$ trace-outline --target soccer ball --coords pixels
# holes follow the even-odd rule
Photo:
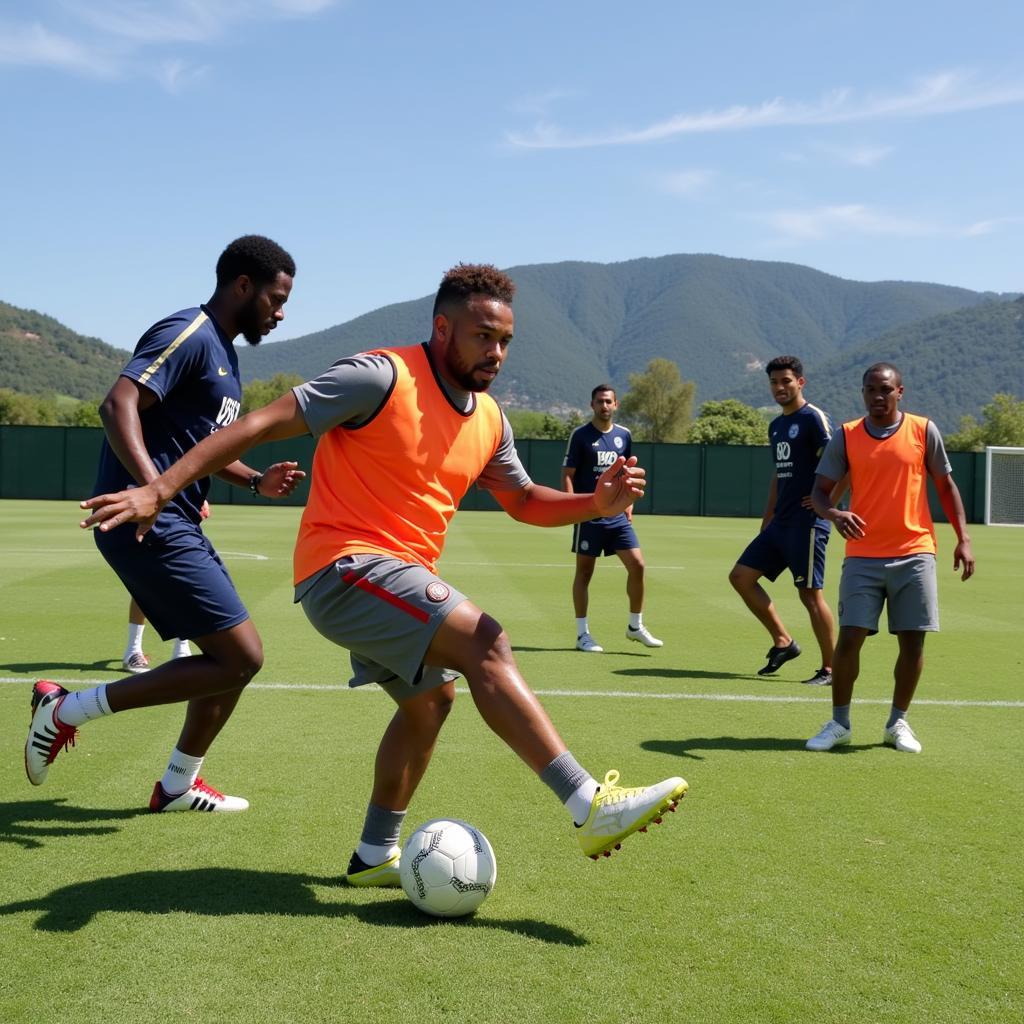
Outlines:
[[[436,819],[423,824],[410,835],[403,847],[400,862],[400,876],[403,889],[413,904],[424,913],[440,917],[457,917],[472,913],[481,905],[493,888],[497,877],[497,863],[489,840],[477,829],[464,821]]]

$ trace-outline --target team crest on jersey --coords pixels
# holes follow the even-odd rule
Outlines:
[[[434,581],[427,586],[425,592],[427,599],[435,603],[441,603],[448,599],[450,595],[450,588],[442,582],[438,581]]]
[[[799,425],[795,423],[790,425],[788,432],[789,439],[794,439],[798,436],[799,432]]]
[[[613,443],[617,449],[621,449],[623,446],[623,440],[620,436],[616,436]]]

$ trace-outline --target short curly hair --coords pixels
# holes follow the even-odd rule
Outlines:
[[[471,296],[479,295],[511,305],[516,289],[516,285],[509,276],[491,264],[473,264],[459,263],[445,273],[436,296],[433,311],[435,316],[444,307],[454,304],[465,305]]]
[[[864,372],[862,376],[862,385],[866,384],[868,376],[875,372],[890,372],[894,378],[897,385],[902,385],[902,373],[896,366],[891,363],[882,361],[875,363],[868,367]]]
[[[216,264],[217,287],[224,287],[240,276],[248,276],[258,287],[274,282],[280,272],[294,278],[296,270],[294,261],[290,254],[274,241],[261,235],[246,235],[234,240],[224,249]]]
[[[766,373],[770,376],[773,372],[791,370],[798,377],[804,377],[803,365],[801,361],[798,357],[791,355],[783,355],[774,358],[766,365]]]

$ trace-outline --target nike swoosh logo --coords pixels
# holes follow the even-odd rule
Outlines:
[[[217,372],[219,376],[227,376],[229,371],[221,367],[219,367]]]

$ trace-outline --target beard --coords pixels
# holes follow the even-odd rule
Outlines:
[[[237,317],[237,323],[240,332],[247,343],[251,346],[259,345],[262,340],[264,323],[260,321],[255,295],[239,311]]]
[[[484,365],[469,368],[454,358],[454,353],[449,351],[446,361],[446,366],[452,378],[462,390],[473,393],[485,392],[489,389],[495,378],[478,379],[473,376],[475,372],[482,369],[492,369],[492,367]]]

